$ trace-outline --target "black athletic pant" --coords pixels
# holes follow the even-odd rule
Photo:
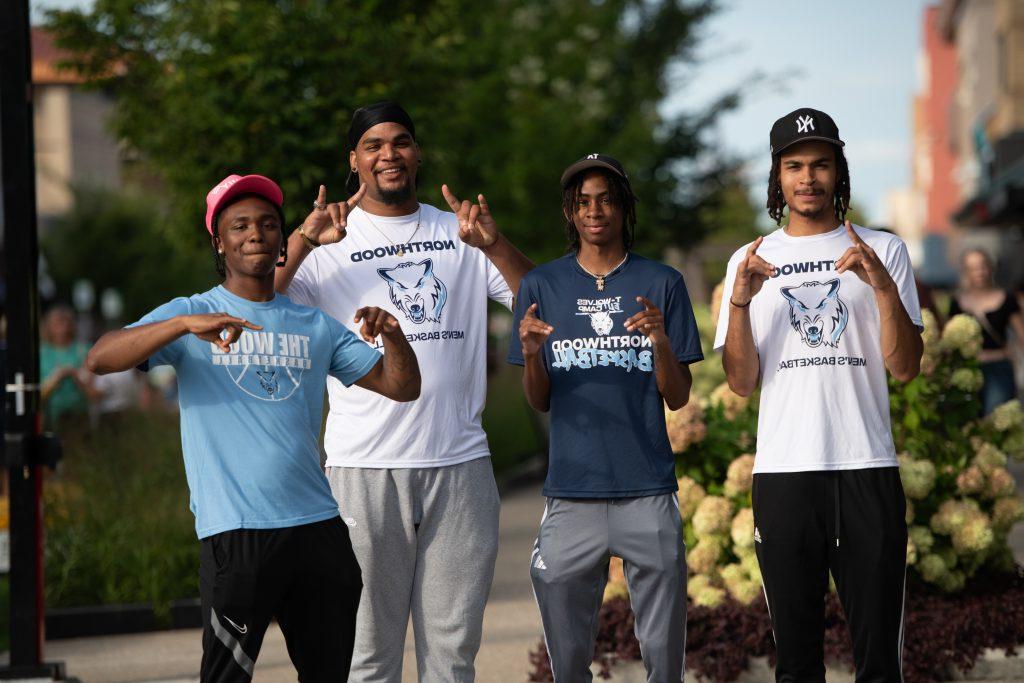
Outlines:
[[[354,641],[356,615],[362,588],[360,569],[352,550],[347,527],[338,517],[325,521],[288,528],[265,530],[233,530],[202,539],[200,554],[200,590],[203,618],[203,654],[200,679],[203,683],[250,681],[265,632],[272,618],[276,618],[285,638],[288,652],[302,683],[344,682],[348,676]]]
[[[762,574],[777,648],[776,682],[825,682],[823,655],[824,603],[830,570],[847,618],[853,643],[857,683],[901,682],[904,598],[907,534],[905,519],[906,503],[897,467],[821,472],[767,473],[754,475],[752,496],[755,525],[755,547]]]

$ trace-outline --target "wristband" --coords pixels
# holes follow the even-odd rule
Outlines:
[[[312,250],[320,246],[320,243],[315,241],[307,235],[304,231],[304,226],[300,225],[297,230],[298,233],[309,249]]]
[[[746,304],[740,305],[735,303],[731,297],[730,298],[729,303],[733,306],[739,308],[745,308],[749,306],[752,300],[751,298]]]

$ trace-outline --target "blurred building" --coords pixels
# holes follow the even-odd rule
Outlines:
[[[996,258],[998,278],[1001,284],[1020,287],[1024,282],[1024,190],[1024,3],[1019,0],[944,0],[939,8],[944,37],[956,52],[957,84],[950,115],[950,138],[957,161],[955,177],[956,203],[952,216],[955,227],[950,244],[951,256],[955,258],[967,247],[978,246],[984,248]]]
[[[918,59],[918,91],[913,100],[911,186],[891,193],[888,199],[889,223],[907,242],[919,279],[931,285],[947,285],[955,281],[956,274],[948,259],[950,239],[953,228],[952,216],[957,207],[958,193],[955,179],[957,158],[952,140],[953,123],[951,115],[958,79],[956,50],[945,38],[940,7],[932,6],[925,9],[922,18],[922,44]]]
[[[51,35],[40,27],[31,30],[32,62],[32,79],[34,87],[34,118],[37,206],[41,231],[45,231],[48,223],[73,207],[73,187],[121,188],[122,164],[119,145],[106,125],[113,111],[113,101],[102,92],[86,89],[82,78],[72,71],[58,65],[67,56],[55,46]]]

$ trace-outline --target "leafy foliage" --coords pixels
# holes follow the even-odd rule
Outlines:
[[[46,605],[53,607],[142,602],[152,602],[159,613],[168,618],[171,600],[197,596],[198,544],[196,540],[181,457],[177,413],[132,413],[101,430],[63,434],[64,456],[57,476],[45,487],[46,562]]]
[[[71,287],[76,279],[87,277],[99,292],[112,287],[120,291],[125,301],[124,319],[131,322],[171,298],[207,289],[216,277],[208,244],[181,238],[180,232],[169,230],[166,213],[155,198],[93,189],[75,190],[75,209],[57,220],[43,238],[41,247],[61,299],[70,300]]]
[[[442,180],[464,194],[485,190],[506,232],[527,254],[551,257],[564,249],[557,175],[573,160],[596,149],[618,156],[631,171],[642,205],[639,246],[650,251],[669,243],[692,246],[712,228],[697,207],[733,183],[735,162],[718,159],[699,163],[715,116],[738,101],[730,92],[704,111],[666,118],[657,109],[669,90],[680,86],[684,65],[692,60],[701,22],[714,9],[711,0],[512,1],[481,3],[458,0],[378,2],[349,0],[221,1],[191,0],[97,0],[90,10],[52,11],[47,17],[62,46],[74,52],[73,67],[116,96],[115,132],[157,172],[171,193],[178,230],[201,224],[202,196],[229,171],[261,172],[282,181],[291,225],[302,217],[319,183],[325,183],[332,197],[340,194],[348,168],[344,135],[353,109],[386,97],[403,102],[415,119],[424,157],[420,198],[436,205]]]

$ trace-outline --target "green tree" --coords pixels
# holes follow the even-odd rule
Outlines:
[[[80,189],[75,191],[74,209],[55,223],[42,240],[41,249],[47,261],[48,271],[57,286],[58,297],[69,301],[72,283],[82,277],[88,277],[99,291],[115,287],[123,295],[125,304],[124,319],[134,321],[156,306],[174,297],[206,289],[216,276],[209,246],[200,240],[183,239],[180,231],[169,230],[167,219],[154,199],[132,194],[121,194],[95,189]]]
[[[729,93],[703,111],[665,118],[657,108],[692,58],[701,22],[714,10],[711,0],[570,0],[554,3],[543,0],[396,0],[97,0],[90,10],[50,11],[49,22],[61,45],[74,53],[73,67],[116,96],[115,133],[143,156],[165,182],[178,228],[201,236],[202,198],[210,186],[229,172],[262,172],[281,181],[292,226],[304,216],[320,182],[334,198],[340,196],[348,165],[345,129],[354,108],[386,97],[402,102],[414,117],[425,158],[421,175],[420,199],[443,207],[439,186],[445,181],[464,196],[484,190],[508,235],[536,259],[557,255],[564,246],[557,176],[574,159],[597,150],[618,156],[631,172],[641,203],[640,247],[651,253],[670,243],[685,247],[698,243],[711,229],[697,208],[714,191],[716,170],[696,163],[706,146],[700,134],[737,99]]]

